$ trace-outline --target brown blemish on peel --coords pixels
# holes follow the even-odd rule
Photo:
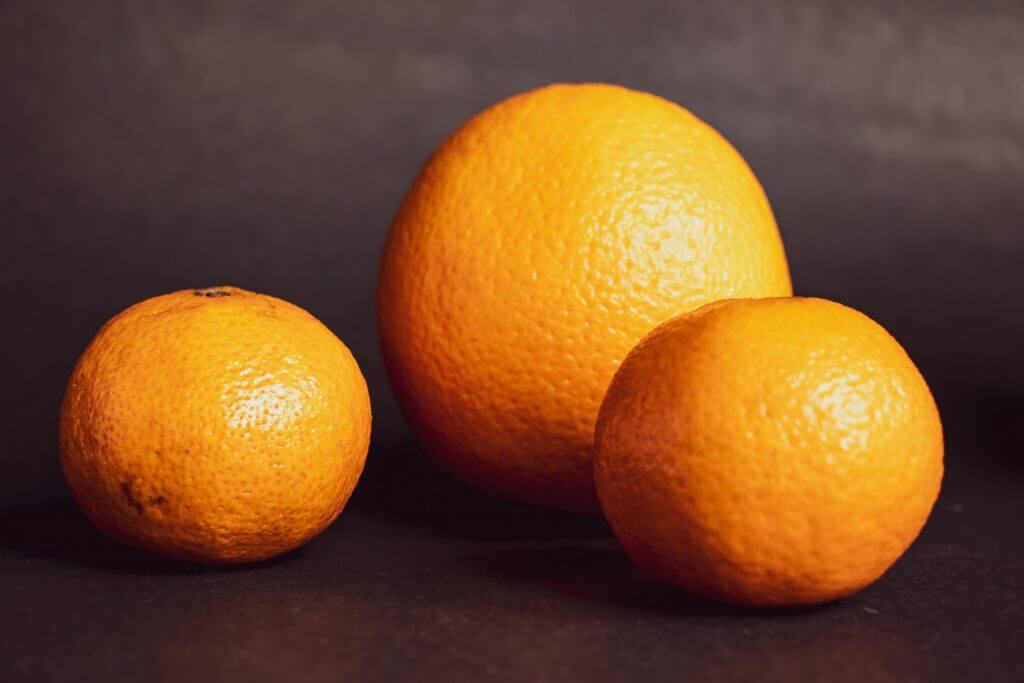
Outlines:
[[[160,496],[150,497],[145,500],[141,500],[136,492],[133,488],[133,482],[129,481],[120,483],[120,490],[129,504],[137,510],[140,514],[144,512],[146,506],[151,506],[160,509],[167,505],[168,501],[164,496]]]
[[[134,507],[139,513],[142,513],[144,508],[141,502],[137,500],[132,490],[132,482],[122,482],[120,488],[122,493],[130,505]]]
[[[193,290],[193,294],[196,296],[214,298],[231,296],[231,293],[223,290],[206,288],[208,289],[197,289]]]

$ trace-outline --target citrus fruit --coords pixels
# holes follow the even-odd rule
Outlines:
[[[926,383],[900,345],[880,325],[850,308],[818,298],[719,301],[654,329],[628,356],[609,386],[595,429],[595,478],[603,510],[618,540],[641,567],[696,594],[736,603],[758,605],[800,605],[827,601],[851,594],[877,579],[917,537],[937,497],[943,472],[943,436],[938,412]]]
[[[71,376],[60,415],[60,441],[64,476],[84,515],[111,538],[175,559],[208,562],[242,562],[266,559],[299,546],[326,528],[338,516],[358,481],[368,449],[371,417],[367,388],[358,365],[344,344],[312,315],[285,301],[230,286],[170,293],[133,305],[105,324],[82,355]]]
[[[717,132],[684,109],[659,97],[608,85],[552,85],[507,99],[471,119],[439,146],[416,179],[396,215],[383,255],[378,291],[379,322],[385,359],[396,395],[412,431],[429,455],[462,481],[503,497],[549,506],[597,511],[591,464],[594,420],[608,382],[627,351],[656,324],[721,297],[785,296],[792,293],[784,252],[770,206],[755,176],[735,149]]]

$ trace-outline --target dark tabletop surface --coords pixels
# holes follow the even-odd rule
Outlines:
[[[0,0],[0,425],[0,681],[535,680],[1024,681],[1024,471],[1020,426],[1024,419],[1024,190],[1024,6],[1020,2],[740,0],[730,2],[493,0],[252,2],[248,0]],[[465,117],[515,92],[553,81],[604,80],[655,92],[685,105],[720,129],[743,153],[765,186],[779,221],[798,293],[834,298],[870,314],[903,342],[938,396],[948,438],[943,493],[921,538],[879,583],[843,602],[799,611],[752,611],[702,602],[651,581],[632,567],[599,521],[505,504],[463,489],[433,469],[409,439],[388,388],[376,337],[372,296],[377,260],[394,207],[430,150]],[[228,283],[282,297],[312,311],[349,345],[365,373],[374,401],[374,433],[366,473],[345,513],[326,533],[299,551],[266,564],[230,569],[181,566],[113,545],[92,529],[70,503],[57,467],[56,416],[68,373],[91,336],[106,319],[136,300],[172,290]]]
[[[634,568],[597,520],[517,507],[472,494],[423,465],[407,467],[405,480],[373,477],[374,498],[360,497],[325,534],[298,551],[263,565],[216,569],[167,562],[108,543],[67,503],[21,505],[3,511],[0,578],[6,594],[0,648],[4,680],[244,680],[271,677],[287,680],[503,680],[998,681],[1024,680],[1021,628],[1024,623],[1024,509],[1020,466],[1001,457],[1010,442],[987,421],[969,427],[963,437],[980,448],[957,444],[967,421],[956,416],[946,486],[923,536],[878,584],[839,603],[795,611],[734,608],[697,600],[650,580]],[[391,455],[386,445],[373,451],[378,460]],[[1019,404],[1014,415],[999,415],[1019,422],[1024,412]]]

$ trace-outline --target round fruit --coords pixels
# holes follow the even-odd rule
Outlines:
[[[938,495],[943,469],[943,440],[939,415],[927,385],[900,345],[878,324],[852,309],[821,299],[783,298],[718,302],[664,324],[647,336],[629,355],[609,386],[596,426],[595,479],[602,507],[617,538],[641,567],[692,592],[720,600],[750,605],[798,605],[827,601],[851,594],[875,580],[900,556],[920,532]]]
[[[607,384],[627,351],[656,324],[719,298],[789,295],[791,290],[785,257],[772,212],[760,185],[740,155],[713,129],[679,106],[657,97],[609,85],[552,85],[508,99],[468,121],[437,149],[413,185],[396,216],[384,254],[378,288],[380,331],[393,387],[414,434],[432,457],[462,481],[504,497],[550,506],[598,511],[591,465],[594,420]]]
[[[70,380],[59,420],[63,472],[75,499],[88,518],[111,538],[176,559],[207,562],[246,562],[269,558],[301,545],[325,529],[343,509],[362,471],[369,443],[371,415],[367,387],[355,360],[343,343],[309,313],[285,301],[231,287],[179,291],[147,300],[126,309],[103,326],[77,363]]]

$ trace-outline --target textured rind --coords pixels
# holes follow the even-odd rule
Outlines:
[[[853,309],[819,299],[786,298],[715,303],[659,326],[631,352],[615,376],[602,405],[596,427],[595,477],[602,507],[617,538],[639,565],[691,592],[730,602],[759,605],[816,604],[846,596],[876,580],[907,549],[924,525],[939,492],[943,470],[943,437],[939,415],[926,383],[900,345],[881,327]]]
[[[435,151],[398,210],[384,253],[378,288],[379,321],[385,358],[396,395],[411,426],[426,451],[446,469],[469,484],[504,497],[550,506],[598,511],[591,470],[593,424],[608,382],[627,351],[656,324],[720,297],[784,296],[792,293],[785,257],[772,212],[760,186],[743,159],[719,134],[684,109],[660,98],[611,85],[554,85],[508,99],[468,121]]]
[[[344,344],[310,314],[284,301],[229,286],[165,294],[136,304],[106,323],[80,358],[70,379],[60,416],[61,461],[65,477],[77,503],[92,522],[110,537],[175,559],[211,562],[242,562],[266,559],[301,545],[327,527],[343,509],[360,476],[369,445],[371,416],[368,389],[356,362]]]

